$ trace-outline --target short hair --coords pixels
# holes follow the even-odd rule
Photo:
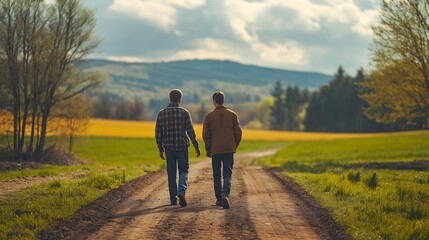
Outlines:
[[[225,96],[223,92],[219,91],[218,91],[214,93],[213,96],[213,102],[214,100],[217,104],[222,105],[223,105],[225,100]]]
[[[179,89],[175,89],[171,90],[171,91],[169,95],[170,99],[171,102],[176,103],[180,102],[183,95],[182,91]]]

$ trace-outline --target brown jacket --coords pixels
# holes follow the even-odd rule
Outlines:
[[[218,106],[217,108],[206,116],[204,120],[203,131],[203,139],[205,143],[205,148],[209,156],[210,155],[226,153],[235,153],[237,148],[239,145],[242,138],[242,132],[238,118],[236,113],[230,110],[223,106]]]

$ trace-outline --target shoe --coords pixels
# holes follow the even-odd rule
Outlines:
[[[223,206],[222,200],[217,200],[215,204],[217,206]]]
[[[177,202],[171,202],[171,205],[177,205]]]
[[[185,195],[182,193],[178,193],[178,195],[177,195],[179,199],[179,203],[181,207],[183,207],[187,206],[187,201],[186,203]]]
[[[224,209],[229,209],[230,207],[230,205],[229,200],[227,196],[223,196],[222,199],[222,205]]]

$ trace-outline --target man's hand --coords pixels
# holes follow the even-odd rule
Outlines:
[[[159,155],[161,159],[165,160],[164,152],[160,152]]]
[[[200,149],[198,148],[194,149],[196,150],[197,157],[199,157],[201,154]]]

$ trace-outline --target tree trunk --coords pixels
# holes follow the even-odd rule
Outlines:
[[[48,120],[50,111],[50,107],[48,107],[44,112],[43,110],[42,117],[41,127],[40,136],[40,140],[36,148],[35,155],[36,153],[36,158],[38,158],[39,159],[42,155],[44,148],[45,143],[46,143],[47,125]]]
[[[27,123],[28,113],[28,101],[26,97],[25,97],[26,98],[24,101],[24,106],[22,118],[21,125],[22,123],[21,127],[20,140],[18,144],[18,150],[21,152],[23,152],[23,148],[25,143],[25,139]]]
[[[69,136],[69,153],[73,152],[72,151],[73,146],[74,142],[74,137],[73,133],[70,133]]]
[[[18,124],[19,126],[18,119],[18,110],[16,106],[16,100],[14,104],[13,115],[13,125],[14,123],[13,130],[13,148],[14,160],[17,160],[18,150]]]
[[[28,153],[32,153],[33,152],[33,148],[35,133],[35,129],[37,122],[36,123],[37,107],[38,102],[37,99],[37,92],[35,87],[33,84],[33,103],[32,110],[33,110],[31,118],[31,131],[29,144],[28,149]]]

